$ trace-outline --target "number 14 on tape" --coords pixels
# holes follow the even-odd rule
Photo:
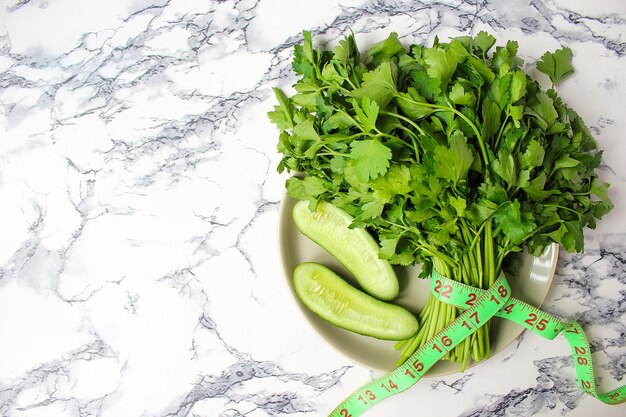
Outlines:
[[[497,316],[513,321],[546,338],[553,339],[559,334],[563,334],[570,345],[579,385],[584,391],[607,404],[617,404],[626,402],[626,385],[602,394],[597,392],[589,344],[581,326],[576,322],[564,322],[532,306],[509,296],[511,291],[503,273],[489,290],[482,290],[462,284],[433,272],[431,291],[433,295],[442,301],[466,310],[413,354],[402,366],[358,389],[335,408],[329,417],[356,417],[382,400],[410,388],[439,360],[450,350],[493,317]]]

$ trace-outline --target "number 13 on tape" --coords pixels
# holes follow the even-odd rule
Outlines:
[[[602,394],[597,393],[589,343],[580,325],[576,322],[566,323],[538,309],[510,296],[511,290],[503,274],[499,277],[491,288],[485,291],[462,284],[433,272],[431,293],[440,300],[466,310],[413,354],[402,366],[362,387],[346,398],[328,417],[356,417],[380,401],[405,390],[412,386],[439,360],[450,350],[496,315],[515,322],[548,339],[553,339],[559,334],[563,334],[570,345],[579,385],[584,391],[607,404],[617,404],[626,402],[626,385]]]
[[[449,351],[474,332],[496,314],[509,298],[510,294],[510,287],[502,274],[490,289],[476,298],[472,306],[459,315],[452,323],[436,334],[410,357],[402,366],[362,387],[347,398],[331,413],[329,417],[355,417],[382,400],[410,388],[438,361]]]

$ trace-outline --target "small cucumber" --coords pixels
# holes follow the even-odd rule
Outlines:
[[[392,300],[398,295],[399,289],[398,279],[391,265],[388,261],[378,258],[379,246],[372,236],[363,228],[348,228],[354,219],[349,214],[329,203],[320,201],[315,212],[309,209],[309,201],[300,201],[293,207],[293,218],[296,225],[301,232],[322,247],[332,255],[352,273],[364,291],[381,300]]]
[[[404,340],[414,335],[418,329],[418,322],[415,316],[405,308],[379,300],[353,287],[327,267],[313,262],[305,262],[295,267],[293,280],[296,293],[305,306],[323,319],[339,327],[364,335],[387,340]]]

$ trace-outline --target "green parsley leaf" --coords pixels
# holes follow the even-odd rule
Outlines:
[[[511,77],[510,73],[505,75],[495,79],[491,85],[489,91],[489,97],[497,104],[500,109],[504,109],[510,100],[510,94],[509,89],[511,82]]]
[[[483,55],[487,53],[491,48],[495,44],[496,40],[493,36],[484,31],[480,31],[474,39],[474,45],[481,49]]]
[[[355,40],[354,35],[351,34],[344,39],[339,41],[339,45],[334,48],[334,59],[346,67],[352,68],[358,66],[360,59],[360,54]]]
[[[524,112],[524,106],[519,105],[515,106],[513,106],[509,105],[508,109],[509,111],[509,115],[513,121],[515,125],[518,129],[521,125],[520,121],[521,122],[523,118]]]
[[[362,125],[365,132],[369,132],[376,129],[376,122],[378,117],[379,111],[379,107],[377,103],[373,101],[371,101],[368,97],[364,97],[361,101],[361,105],[360,106],[357,100],[353,100],[352,103],[354,109],[358,120]]]
[[[482,113],[482,120],[481,133],[484,140],[487,140],[497,133],[500,125],[500,115],[501,111],[497,104],[492,100],[488,97],[483,100]]]
[[[526,76],[523,72],[518,70],[513,75],[511,80],[510,89],[510,104],[514,103],[521,99],[526,93]]]
[[[428,103],[426,99],[420,95],[413,87],[409,87],[406,93],[402,92],[398,94],[394,101],[398,106],[403,114],[414,120],[418,120],[428,116],[434,111],[431,107],[422,105],[422,103]]]
[[[522,65],[523,61],[516,55],[518,50],[518,43],[515,41],[509,40],[505,47],[496,47],[496,50],[492,58],[492,65],[496,70],[500,71],[503,65],[510,69],[516,69]]]
[[[531,233],[535,227],[532,214],[524,210],[523,214],[520,210],[520,205],[519,201],[514,201],[503,205],[494,213],[494,217],[497,226],[501,228],[505,235],[511,242],[512,244],[517,245],[523,242],[527,235]]]
[[[461,197],[454,197],[454,196],[449,199],[451,205],[455,210],[458,217],[464,217],[466,209],[467,209],[467,200]]]
[[[492,167],[493,171],[497,174],[510,186],[515,186],[517,182],[517,172],[515,164],[515,160],[508,150],[504,149],[498,153],[498,158],[492,162]]]
[[[497,204],[485,198],[479,198],[471,205],[469,211],[468,216],[473,225],[479,227],[493,215],[498,207]]]
[[[591,185],[591,194],[599,198],[603,205],[612,207],[613,205],[610,199],[608,194],[608,190],[610,185],[606,182],[602,183],[596,178],[594,178]]]
[[[392,151],[377,139],[369,139],[367,140],[360,140],[352,142],[350,156],[352,160],[352,165],[356,175],[360,180],[366,182],[386,173],[389,167],[389,161],[392,156]]]
[[[386,238],[380,240],[380,253],[383,259],[388,259],[392,258],[395,254],[396,248],[399,241],[399,237],[397,236],[393,238]]]
[[[484,80],[490,83],[496,78],[494,73],[485,62],[478,58],[474,56],[470,56],[466,59],[471,65],[477,73],[479,73]]]
[[[322,127],[325,133],[328,133],[333,130],[342,130],[355,125],[355,120],[346,113],[344,112],[335,112],[325,121]]]
[[[332,84],[342,85],[344,79],[339,73],[336,68],[332,61],[325,64],[321,74],[323,79]]]
[[[565,168],[572,168],[577,166],[581,163],[580,161],[570,157],[569,155],[564,155],[561,157],[555,162],[553,170],[554,171]]]
[[[391,257],[390,260],[391,263],[403,266],[409,266],[414,264],[414,252],[416,252],[409,247],[407,247],[404,251]]]
[[[545,150],[537,140],[531,139],[528,144],[526,150],[522,156],[521,161],[521,165],[522,169],[530,169],[541,166],[543,162],[545,154]]]
[[[469,170],[473,162],[474,157],[472,152],[467,143],[467,139],[461,134],[454,134],[450,139],[450,147],[440,145],[436,147],[434,152],[435,168],[435,175],[440,178],[450,181],[455,185],[466,178]]]
[[[437,97],[441,94],[440,82],[438,79],[430,77],[426,72],[414,72],[412,75],[415,86],[419,92],[420,95],[424,97],[428,100],[432,102]]]
[[[408,185],[411,179],[411,173],[408,167],[404,165],[392,165],[385,175],[377,178],[372,182],[371,187],[374,190],[386,193],[392,196],[398,194],[402,195],[410,192],[412,188]]]
[[[440,47],[432,48],[424,51],[424,60],[428,66],[427,73],[432,78],[439,80],[439,84],[442,91],[446,90],[451,77],[454,73],[458,64],[461,62],[459,54],[454,51],[449,49],[447,50]]]
[[[313,119],[306,119],[295,126],[293,132],[295,136],[302,140],[306,140],[317,141],[319,140],[319,136],[313,125]]]
[[[381,107],[385,107],[393,98],[397,93],[396,87],[392,72],[392,63],[388,62],[384,62],[375,69],[364,74],[363,75],[363,82],[360,88],[353,91],[353,96],[360,99],[367,98],[375,102]]]
[[[294,48],[294,59],[292,65],[295,72],[302,75],[306,78],[311,78],[314,74],[315,70],[314,63],[314,56],[310,31],[303,31],[303,36],[304,40],[303,45],[296,45]]]
[[[553,86],[574,72],[574,69],[571,63],[573,54],[570,48],[564,47],[566,48],[557,49],[554,53],[546,52],[536,64],[537,69],[549,76]]]
[[[341,174],[344,170],[346,168],[347,162],[345,157],[336,155],[331,159],[329,163],[331,171],[335,173]]]
[[[569,252],[582,252],[584,248],[584,238],[581,223],[572,221],[564,222],[567,232],[563,237],[563,244]]]
[[[453,103],[463,105],[471,106],[475,103],[476,99],[470,92],[466,92],[462,85],[460,83],[456,83],[451,90],[449,96]]]
[[[362,200],[361,212],[356,218],[357,221],[362,222],[380,217],[386,204],[391,200],[388,194],[383,192],[377,191],[371,192],[373,193],[368,193]]]
[[[280,105],[275,106],[273,111],[268,112],[268,116],[271,122],[273,123],[282,131],[289,129],[294,127],[293,114],[293,107],[288,99],[281,90],[277,88],[273,88],[273,91]]]
[[[302,200],[309,200],[317,198],[322,194],[328,191],[325,186],[323,180],[317,177],[308,176],[303,178],[295,177],[291,177],[287,180],[286,185],[287,191],[289,196]]]
[[[551,196],[560,194],[560,191],[552,189],[548,190],[545,190],[545,186],[547,179],[546,172],[541,172],[538,176],[531,180],[527,185],[523,187],[524,191],[528,194],[531,199],[538,201],[542,201]]]
[[[304,30],[303,33],[303,38],[304,40],[302,48],[305,58],[311,62],[314,62],[314,58],[315,54],[313,50],[311,33],[308,31]]]
[[[554,123],[558,117],[558,113],[554,107],[553,101],[545,92],[539,92],[530,103],[530,107],[526,107],[526,113],[535,116],[537,123],[541,129],[548,130]]]
[[[405,52],[405,50],[403,46],[398,39],[398,35],[396,32],[392,32],[386,40],[379,42],[372,46],[368,52],[368,55],[372,57],[375,65],[376,65],[382,62],[390,61],[395,56]]]
[[[319,89],[313,81],[307,80],[302,82],[297,83],[294,87],[298,93],[294,95],[291,99],[293,104],[306,108],[311,111],[315,111],[317,103],[317,98],[319,95]]]

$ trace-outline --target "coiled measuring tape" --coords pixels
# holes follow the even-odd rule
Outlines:
[[[441,301],[466,310],[453,321],[439,332],[419,349],[402,365],[391,372],[370,382],[354,392],[333,410],[329,417],[356,417],[379,402],[411,387],[438,361],[458,344],[495,316],[510,320],[550,340],[560,334],[564,335],[570,346],[579,386],[585,392],[607,404],[618,404],[626,402],[626,385],[601,394],[597,391],[589,343],[580,325],[576,321],[564,322],[526,303],[511,297],[511,289],[504,275],[500,275],[489,290],[483,290],[466,285],[445,277],[433,271],[431,282],[431,293]]]

